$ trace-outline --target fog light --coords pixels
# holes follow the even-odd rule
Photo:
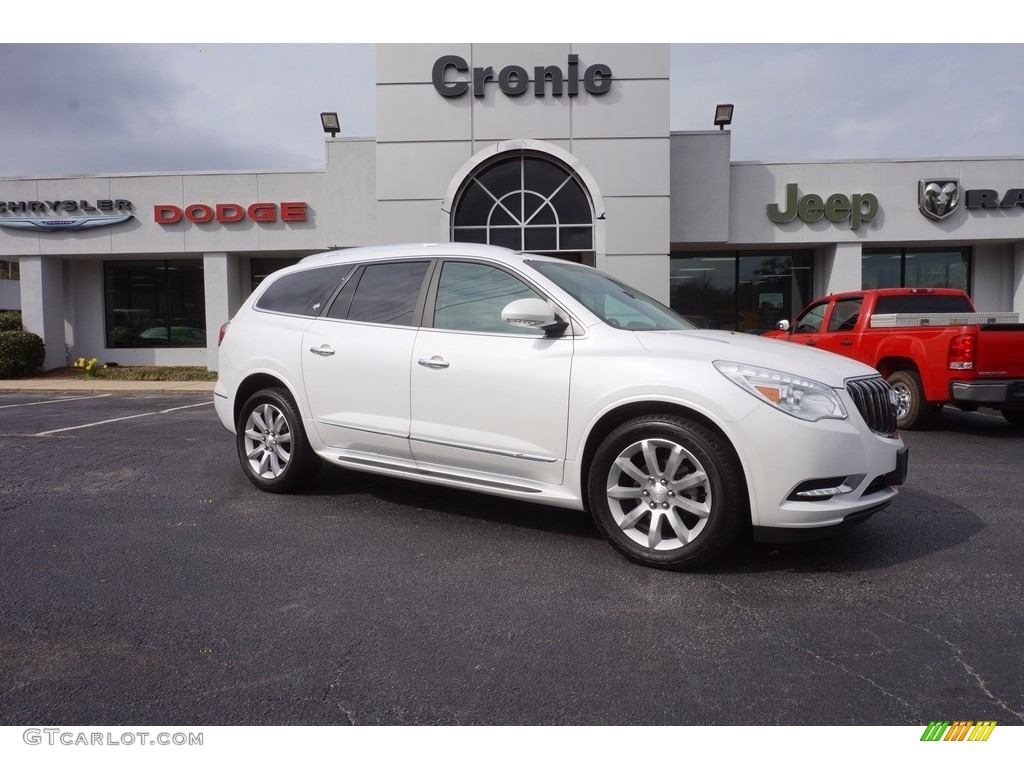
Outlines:
[[[801,482],[789,495],[788,500],[795,501],[824,501],[834,497],[850,493],[864,480],[864,475],[843,477],[821,478]]]

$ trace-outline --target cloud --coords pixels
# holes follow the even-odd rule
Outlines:
[[[370,44],[0,44],[0,129],[5,149],[0,155],[0,176],[209,171],[294,170],[322,168],[324,153],[319,111],[339,111],[343,136],[375,136],[374,46]],[[715,104],[729,102],[737,105],[731,132],[732,159],[742,161],[800,161],[869,158],[1024,156],[1024,88],[1017,79],[1024,60],[1023,45],[855,44],[682,44],[671,47],[671,130],[710,130]]]
[[[340,111],[347,135],[374,133],[373,84],[373,47],[366,45],[0,45],[0,104],[0,128],[8,149],[0,162],[0,175],[66,175],[129,172],[322,168],[324,153],[319,111]],[[352,112],[345,112],[348,104],[358,105]]]
[[[732,132],[733,160],[789,161],[864,158],[895,158],[1024,155],[1024,133],[1013,129],[1024,121],[1024,101],[1016,73],[1024,63],[1024,46],[1016,45],[683,45],[674,47],[672,61],[673,92],[672,125],[674,130],[709,129],[715,102],[736,103]]]

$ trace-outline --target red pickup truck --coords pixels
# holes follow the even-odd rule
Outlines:
[[[816,300],[803,310],[791,324],[786,320],[779,322],[779,330],[764,334],[851,357],[876,368],[893,386],[899,399],[897,426],[906,430],[922,424],[931,412],[948,403],[968,412],[983,406],[999,409],[1012,426],[1024,428],[1024,327],[1015,313],[978,313],[966,292],[953,289],[889,288],[835,294]]]

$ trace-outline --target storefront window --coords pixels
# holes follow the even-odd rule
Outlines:
[[[104,263],[106,342],[108,348],[196,347],[206,347],[204,280],[202,259],[165,261],[120,261]]]
[[[581,254],[592,252],[594,247],[592,204],[581,183],[571,171],[545,157],[521,153],[501,156],[467,180],[457,197],[452,222],[452,241],[490,244],[533,253],[579,258]]]
[[[734,255],[695,256],[672,256],[670,271],[670,306],[678,313],[701,328],[734,329],[736,325],[736,272],[737,260]]]
[[[779,320],[792,317],[811,300],[811,271],[812,255],[810,251],[781,251],[754,253],[674,254],[671,260],[670,302],[673,309],[700,327],[739,331],[758,334],[774,328]]]
[[[894,287],[957,288],[969,292],[969,279],[971,263],[971,249],[896,249],[865,249],[862,259],[862,287],[866,289]]]

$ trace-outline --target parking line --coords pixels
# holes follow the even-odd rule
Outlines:
[[[45,401],[41,401],[0,406],[1,409],[13,408],[58,403],[67,402],[85,399],[92,399],[109,397],[110,393],[107,394],[71,397]]]
[[[213,401],[206,402],[189,405],[170,408],[164,410],[139,414],[111,419],[92,423],[57,429],[36,433],[32,436],[47,436],[58,433],[102,425],[127,420],[149,416],[164,414],[179,410],[209,405],[214,405]]]

